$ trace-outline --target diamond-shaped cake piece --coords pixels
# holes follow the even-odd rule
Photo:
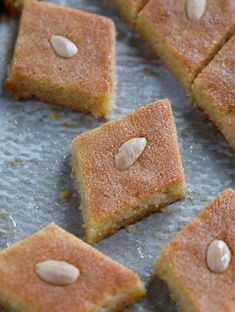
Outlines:
[[[178,147],[176,131],[170,103],[165,99],[146,106],[117,120],[85,133],[75,138],[72,144],[72,161],[73,175],[80,193],[85,230],[85,240],[90,243],[94,243],[99,240],[110,235],[119,229],[128,225],[156,211],[160,210],[169,203],[181,199],[185,196],[185,190],[184,175]]]
[[[198,216],[195,220],[190,223],[161,251],[160,255],[155,264],[155,274],[166,282],[173,297],[179,306],[181,311],[209,312],[234,312],[235,304],[235,201],[235,190],[227,189],[222,193],[202,212]]]
[[[204,13],[199,19],[195,20],[188,18],[188,13],[186,9],[186,0],[170,0],[166,1],[160,0],[149,0],[144,8],[139,14],[137,22],[137,29],[152,49],[179,81],[186,90],[190,91],[191,84],[198,74],[208,63],[214,56],[227,39],[232,35],[235,30],[235,11],[234,0],[207,0]],[[195,3],[199,5],[202,1],[196,0]]]
[[[224,136],[235,152],[235,34],[234,36],[228,41],[204,70],[199,74],[192,87],[193,96],[197,104],[221,132]]]
[[[114,79],[114,62],[115,28],[113,23],[110,19],[92,14],[68,8],[60,7],[48,3],[31,0],[26,0],[24,6],[20,23],[20,27],[12,63],[5,84],[6,89],[16,98],[27,98],[35,96],[42,100],[53,104],[60,105],[79,111],[90,112],[97,117],[110,117],[112,106]],[[77,49],[77,53],[69,54],[70,57],[61,57],[58,53],[58,49],[71,53],[71,47],[64,46],[63,42],[57,42],[57,50],[53,49],[52,39],[56,36],[60,36],[71,41]]]
[[[8,311],[53,312],[67,312],[120,311],[127,305],[143,297],[144,293],[144,288],[138,277],[133,272],[112,260],[74,236],[66,232],[56,225],[52,224],[36,233],[30,237],[4,250],[0,254],[0,305]],[[45,281],[53,276],[50,271],[44,272],[42,280],[42,275],[38,275],[38,265],[44,263],[50,260],[57,261],[62,261],[75,267],[80,273],[76,281],[66,286],[60,286],[56,284],[52,284]],[[61,279],[66,272],[61,271],[61,275],[57,276]]]
[[[111,1],[125,19],[129,24],[129,25],[134,26],[139,12],[143,7],[146,2],[146,0],[111,0]]]

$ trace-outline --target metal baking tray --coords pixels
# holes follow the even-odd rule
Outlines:
[[[187,223],[194,218],[201,209],[221,191],[228,187],[235,187],[235,158],[230,148],[215,128],[205,119],[203,114],[194,106],[190,106],[184,91],[167,70],[151,53],[140,37],[128,27],[116,11],[108,1],[94,0],[55,0],[54,3],[107,16],[115,21],[117,29],[117,51],[116,55],[117,69],[116,102],[111,119],[117,118],[139,107],[156,99],[168,97],[172,104],[177,128],[182,159],[185,170],[188,194],[186,199],[171,205],[163,213],[156,213],[100,242],[94,246],[107,255],[137,272],[146,285],[148,290],[144,300],[130,307],[125,311],[140,312],[154,311],[159,312],[170,312],[177,311],[174,302],[170,299],[168,291],[164,284],[152,276],[152,265],[161,248]],[[95,119],[90,115],[70,111],[45,104],[35,99],[24,101],[15,101],[5,92],[2,83],[5,79],[7,68],[11,60],[18,27],[17,19],[2,15],[0,22],[0,159],[0,250],[17,241],[22,239],[50,223],[54,222],[76,235],[82,238],[82,221],[79,207],[79,197],[70,176],[70,143],[76,135],[101,125],[104,121]],[[72,189],[72,197],[61,199],[61,192]]]

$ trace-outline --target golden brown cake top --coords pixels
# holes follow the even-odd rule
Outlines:
[[[133,272],[113,261],[74,236],[66,232],[57,226],[52,224],[46,228],[38,232],[32,236],[12,246],[0,253],[0,297],[2,298],[4,293],[9,295],[9,300],[14,303],[15,297],[19,301],[31,311],[38,311],[51,312],[55,311],[84,312],[93,310],[96,305],[102,305],[112,297],[126,291],[137,284],[139,279]],[[51,285],[41,280],[35,273],[35,265],[40,262],[45,261],[49,259],[63,261],[67,262],[77,267],[80,271],[80,275],[77,281],[73,284],[64,287]]]
[[[130,207],[135,205],[144,199],[150,198],[158,192],[167,192],[168,188],[184,181],[184,176],[179,153],[176,135],[176,131],[171,108],[169,101],[164,99],[143,107],[128,115],[81,135],[74,140],[73,150],[78,154],[80,172],[82,177],[82,187],[86,200],[85,206],[93,224],[98,224],[106,219],[114,222],[119,213]],[[139,159],[130,167],[124,171],[120,171],[115,167],[114,160],[120,146],[129,139],[138,137],[145,137],[147,140],[147,145]]]
[[[201,89],[221,111],[235,115],[235,35],[233,35],[231,39],[227,42],[215,57],[205,69],[201,73],[195,83],[200,86]]]
[[[197,311],[232,312],[232,304],[235,305],[235,190],[227,189],[222,193],[192,222],[185,227],[170,243],[166,248],[161,251],[164,260],[174,273],[179,287],[183,288],[190,298],[193,305]],[[223,240],[227,243],[232,253],[232,259],[229,268],[224,273],[220,274],[213,273],[207,268],[206,255],[208,246],[213,239]]]
[[[63,89],[74,91],[80,91],[87,95],[98,96],[105,96],[111,94],[113,87],[113,59],[114,39],[115,31],[113,22],[107,18],[68,8],[59,7],[48,3],[31,0],[26,0],[22,14],[19,33],[16,46],[11,72],[11,78],[20,79],[29,78],[42,84],[49,84],[59,86]],[[73,42],[78,48],[78,53],[71,58],[67,59],[58,56],[51,47],[50,40],[52,35],[59,35],[67,38]]]
[[[146,22],[149,27],[149,31],[157,34],[160,39],[172,53],[176,57],[177,57],[188,72],[193,73],[197,72],[219,44],[222,44],[227,35],[235,30],[235,11],[234,0],[208,0],[205,13],[200,20],[193,21],[188,19],[185,12],[185,0],[171,0],[167,1],[157,0],[150,0],[139,15]]]

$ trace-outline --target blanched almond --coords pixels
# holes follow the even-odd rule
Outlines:
[[[186,13],[187,17],[191,20],[198,20],[204,15],[206,7],[206,0],[186,0]]]
[[[78,51],[78,49],[76,45],[70,40],[62,36],[52,35],[50,40],[51,44],[52,47],[56,54],[64,58],[70,58],[74,56]]]
[[[231,252],[227,244],[222,240],[214,240],[209,244],[207,252],[207,263],[208,267],[212,272],[217,273],[221,273],[225,272],[228,268],[231,260]]]
[[[129,140],[122,144],[118,151],[118,152],[115,157],[115,166],[119,171],[123,171],[127,169],[133,165],[136,162],[143,152],[146,146],[147,142],[146,138],[142,137],[143,138],[133,138]]]
[[[65,286],[74,283],[78,278],[80,273],[78,269],[74,266],[66,262],[53,260],[49,260],[47,261],[38,263],[36,266],[36,272],[39,277],[44,281],[50,284],[56,285],[59,286]]]

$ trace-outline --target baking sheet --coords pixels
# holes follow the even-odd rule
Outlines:
[[[104,15],[113,18],[117,27],[117,70],[116,105],[113,111],[112,119],[117,118],[143,105],[156,99],[167,97],[171,100],[178,133],[181,153],[186,176],[188,194],[185,200],[171,205],[162,213],[157,213],[139,222],[96,244],[96,248],[137,272],[148,288],[147,294],[144,300],[130,307],[125,311],[142,312],[152,311],[163,312],[177,311],[163,282],[152,278],[152,265],[161,248],[212,199],[221,191],[228,187],[234,187],[235,177],[235,158],[228,145],[198,109],[189,105],[185,93],[171,75],[150,52],[138,35],[131,31],[108,1],[94,0],[55,0],[54,3]],[[75,235],[82,237],[82,221],[79,209],[79,197],[70,178],[70,144],[73,138],[80,133],[101,125],[104,121],[96,120],[91,116],[57,108],[40,102],[35,99],[20,102],[12,99],[4,90],[2,86],[11,57],[18,26],[16,19],[4,16],[0,20],[0,157],[0,250],[17,241],[22,239],[53,221]],[[72,196],[61,200],[61,192],[72,189]]]

